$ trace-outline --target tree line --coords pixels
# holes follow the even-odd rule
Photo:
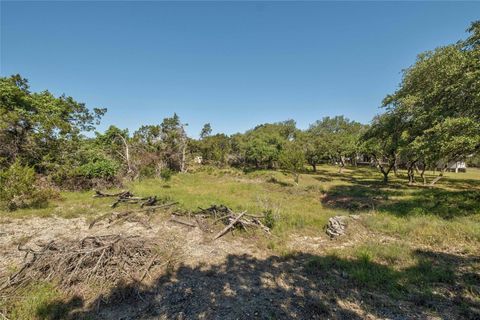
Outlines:
[[[470,24],[468,38],[418,55],[416,62],[404,71],[398,90],[386,96],[382,103],[383,111],[367,125],[350,120],[343,116],[327,117],[314,122],[305,130],[298,129],[294,120],[259,125],[248,131],[231,135],[213,134],[211,124],[205,124],[198,139],[188,137],[183,123],[176,113],[157,124],[142,126],[134,132],[111,125],[105,132],[96,132],[95,128],[107,110],[99,108],[90,109],[67,95],[56,97],[48,91],[31,92],[27,80],[18,75],[0,78],[0,188],[0,201],[12,201],[24,186],[38,184],[39,179],[61,188],[90,188],[100,184],[115,184],[121,178],[135,179],[154,176],[168,179],[172,173],[187,171],[196,162],[217,166],[232,166],[254,169],[283,169],[292,173],[297,183],[299,174],[308,164],[314,172],[319,163],[328,162],[338,165],[340,173],[347,164],[355,165],[358,160],[369,161],[378,168],[386,183],[391,172],[403,167],[407,170],[409,183],[414,183],[416,172],[427,185],[425,170],[439,168],[439,175],[429,183],[438,181],[449,162],[478,157],[480,146],[480,20]],[[23,186],[14,185],[21,180],[16,175],[29,177]],[[94,132],[94,136],[87,136],[87,132]]]

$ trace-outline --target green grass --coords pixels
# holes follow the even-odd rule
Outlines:
[[[44,319],[64,319],[70,309],[69,306],[57,302],[62,300],[63,294],[50,283],[38,283],[23,289],[18,296],[18,299],[9,302],[9,304],[1,307],[7,309],[11,319],[21,320]]]
[[[192,174],[181,174],[174,176],[170,182],[164,183],[154,179],[137,182],[132,184],[130,189],[137,194],[156,194],[170,197],[179,202],[180,207],[187,210],[196,210],[200,207],[207,207],[213,204],[224,204],[237,211],[246,210],[251,213],[261,213],[265,210],[279,211],[280,219],[277,224],[277,232],[286,231],[298,228],[322,228],[329,216],[337,214],[336,210],[324,208],[320,201],[318,192],[305,191],[304,187],[284,187],[274,183],[266,182],[271,175],[278,175],[280,179],[288,180],[281,173],[275,172],[268,172],[265,179],[258,173],[248,174],[240,177],[227,175],[214,175],[203,172]]]
[[[386,294],[395,299],[399,298],[411,300],[416,304],[426,304],[430,301],[448,299],[443,290],[447,287],[456,286],[465,290],[463,294],[473,301],[480,301],[480,296],[476,293],[468,292],[468,288],[474,287],[478,280],[476,275],[480,261],[474,257],[462,257],[457,255],[414,249],[408,243],[397,243],[385,244],[370,241],[354,247],[331,250],[322,256],[312,256],[305,262],[305,269],[308,273],[324,277],[334,284],[338,284],[337,276],[339,276],[355,286],[364,290]]]

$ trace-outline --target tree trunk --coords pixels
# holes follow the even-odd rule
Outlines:
[[[424,162],[420,175],[423,181],[423,185],[426,185],[427,184],[427,180],[425,176],[426,166],[426,165]]]
[[[408,176],[408,185],[413,185],[415,183],[415,179],[414,172],[415,165],[417,161],[415,160],[416,161],[412,161],[408,168],[407,172]]]
[[[118,134],[118,137],[120,137],[124,145],[125,151],[125,156],[124,158],[126,162],[127,166],[127,174],[132,172],[130,157],[129,148],[128,144],[126,140],[122,135]]]
[[[181,165],[181,172],[185,172],[186,153],[186,144],[184,141],[182,148]]]
[[[388,182],[388,175],[395,163],[395,160],[389,164],[389,166],[386,170],[375,155],[373,153],[372,155],[377,165],[384,177],[383,178],[383,182],[386,183]]]
[[[345,164],[344,157],[342,156],[340,156],[340,164],[339,173],[342,173],[343,171],[344,166],[345,168]]]
[[[383,181],[384,183],[388,183],[388,172],[382,171],[383,177]]]
[[[415,164],[414,168],[416,173],[419,174],[420,172],[420,171],[417,164]]]
[[[311,164],[313,172],[317,172],[317,169],[316,164]]]
[[[300,174],[296,172],[293,172],[294,177],[294,181],[297,186],[299,183],[299,176]]]
[[[435,186],[433,185],[438,182],[443,176],[444,170],[445,172],[446,167],[442,168],[438,176],[434,178],[431,182],[429,186],[431,187]]]

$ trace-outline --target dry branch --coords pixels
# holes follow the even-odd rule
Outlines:
[[[270,229],[261,222],[266,217],[263,215],[252,215],[245,212],[238,214],[225,205],[213,205],[208,208],[198,208],[199,210],[195,212],[175,212],[174,215],[179,216],[184,216],[193,217],[201,230],[207,232],[213,232],[215,223],[222,222],[226,227],[222,230],[222,234],[218,233],[214,240],[220,237],[228,231],[237,228],[241,228],[245,230],[249,228],[259,228],[269,235]],[[206,221],[210,221],[210,223],[206,223]]]
[[[98,190],[95,190],[95,195],[94,193],[93,197],[116,197],[125,198],[133,196],[133,194],[129,191],[122,191],[118,193],[112,194],[102,192]]]
[[[166,208],[177,204],[179,202],[170,202],[172,203],[161,204],[163,205],[150,206],[143,208],[135,210],[131,210],[122,212],[114,212],[105,214],[98,217],[93,220],[89,225],[89,230],[96,224],[101,221],[106,220],[109,225],[117,224],[124,221],[135,222],[142,224],[145,228],[150,229],[151,227],[148,223],[148,215],[154,212],[158,209]],[[139,214],[141,213],[146,213],[147,216]]]
[[[233,219],[231,223],[216,235],[213,239],[214,240],[215,240],[222,236],[230,230],[243,216],[246,212],[247,211],[245,211],[241,213],[234,219]]]
[[[177,223],[191,227],[196,227],[196,225],[188,222],[179,220],[174,218],[173,216],[169,221]]]

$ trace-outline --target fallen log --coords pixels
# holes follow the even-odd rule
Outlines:
[[[148,214],[154,213],[156,209],[160,209],[169,207],[178,204],[178,202],[172,202],[164,204],[153,206],[148,206],[140,209],[121,212],[115,212],[104,214],[98,217],[91,221],[88,228],[90,229],[97,223],[103,220],[108,220],[108,224],[112,225],[119,223],[123,221],[137,222],[141,224],[148,229],[152,227],[148,224],[148,220],[149,219],[145,220],[145,216],[139,216],[138,213],[146,212]]]
[[[105,193],[98,190],[95,190],[95,195],[94,193],[93,197],[119,197],[124,198],[133,196],[133,194],[129,191],[127,190],[126,192],[125,190],[118,193],[110,194],[112,193]]]
[[[246,212],[245,210],[244,212],[240,213],[231,223],[216,235],[213,239],[214,240],[215,240],[222,236],[226,233],[242,218]]]
[[[176,219],[172,217],[169,221],[184,225],[191,227],[197,227],[197,226],[188,222],[183,221]]]
[[[148,197],[148,199],[144,202],[141,204],[141,208],[143,208],[145,206],[154,206],[157,202],[157,196],[152,196],[154,197]]]

